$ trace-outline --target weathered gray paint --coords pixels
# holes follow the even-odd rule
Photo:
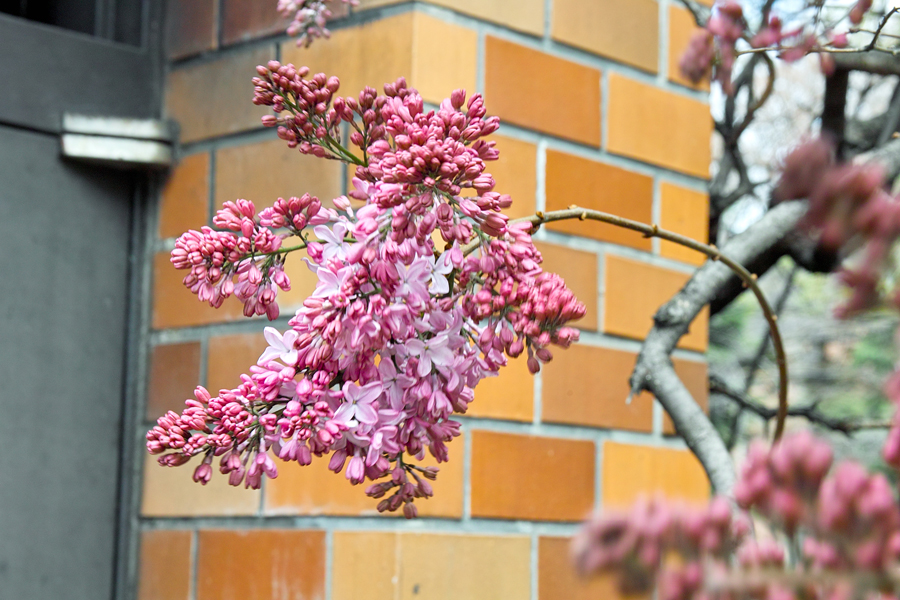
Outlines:
[[[133,595],[127,565],[133,564],[132,441],[134,410],[124,396],[134,364],[134,314],[143,294],[134,225],[143,222],[149,176],[62,160],[58,134],[63,112],[148,119],[159,115],[159,3],[151,2],[137,48],[0,15],[0,80],[5,83],[0,99],[0,258],[0,398],[0,598],[64,598],[74,600],[106,600]],[[133,12],[143,5],[142,0],[107,0]],[[123,429],[129,444],[122,445]]]

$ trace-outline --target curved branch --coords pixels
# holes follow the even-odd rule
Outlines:
[[[517,219],[512,222],[530,222],[537,226],[547,222],[573,219],[586,220],[594,220],[643,233],[647,237],[656,237],[676,243],[706,255],[713,261],[719,261],[739,277],[742,281],[754,294],[768,323],[771,337],[775,351],[779,374],[779,400],[778,417],[774,438],[776,442],[781,437],[787,412],[788,379],[786,357],[780,332],[777,325],[777,317],[758,284],[756,275],[752,274],[738,262],[723,253],[713,245],[702,243],[682,235],[659,228],[656,224],[650,225],[594,210],[571,206],[570,208],[546,213],[539,212],[532,216]]]
[[[707,416],[700,408],[675,375],[670,356],[682,336],[686,333],[691,322],[733,276],[731,269],[720,261],[709,261],[695,273],[685,286],[668,302],[661,307],[654,318],[654,326],[646,337],[630,380],[633,395],[645,390],[654,394],[664,407],[673,421],[677,430],[705,468],[713,486],[718,493],[730,495],[735,481],[734,469],[729,452]],[[790,202],[776,206],[743,233],[734,237],[720,251],[738,264],[752,262],[758,255],[774,246],[797,226],[807,207],[806,202]]]

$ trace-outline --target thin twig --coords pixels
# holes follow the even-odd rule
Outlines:
[[[744,382],[744,391],[748,392],[754,381],[756,372],[759,368],[768,346],[770,339],[768,329],[764,334],[751,363]],[[789,297],[792,290],[794,279],[799,268],[798,264],[794,263],[788,276],[781,293],[774,304],[774,309],[776,316],[780,316]]]
[[[890,421],[861,422],[830,417],[822,413],[817,402],[801,407],[790,407],[787,416],[792,417],[802,417],[812,423],[843,434],[849,437],[852,433],[866,429],[885,429],[891,426]],[[714,375],[709,376],[709,389],[711,393],[718,394],[736,403],[741,409],[751,412],[767,422],[778,415],[776,410],[762,405],[753,399],[747,394],[731,387]]]
[[[529,222],[536,226],[549,222],[575,219],[582,220],[594,220],[642,233],[647,237],[657,237],[687,247],[705,255],[714,261],[718,261],[730,268],[755,295],[769,326],[776,356],[779,373],[779,403],[774,441],[778,441],[782,434],[788,410],[787,400],[788,384],[787,362],[781,335],[776,322],[777,318],[764,294],[758,285],[756,275],[749,272],[741,265],[720,252],[714,245],[705,244],[679,234],[659,228],[655,223],[651,225],[595,210],[581,208],[573,205],[567,209],[549,212],[538,212],[534,215],[513,220],[511,223]],[[479,247],[479,242],[474,242],[463,248],[464,255],[470,253]]]

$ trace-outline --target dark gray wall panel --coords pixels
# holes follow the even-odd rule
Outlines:
[[[0,598],[62,598],[78,600],[109,599],[112,590],[117,511],[119,451],[125,345],[130,214],[133,182],[130,175],[63,163],[58,157],[58,138],[0,126],[0,385]]]
[[[47,131],[59,132],[62,112],[140,118],[156,117],[159,109],[156,64],[149,56],[150,50],[132,47],[46,25],[39,24],[0,14],[0,81],[4,82],[0,102],[0,122]]]

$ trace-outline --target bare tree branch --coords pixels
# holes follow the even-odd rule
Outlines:
[[[654,394],[669,414],[678,432],[703,465],[717,494],[730,495],[735,481],[735,473],[728,450],[707,416],[700,408],[674,372],[670,356],[679,341],[703,307],[712,302],[733,279],[732,271],[722,263],[707,261],[676,295],[658,310],[654,318],[654,325],[645,340],[630,379],[631,394],[636,394],[646,390]],[[806,201],[783,203],[771,209],[756,223],[728,242],[721,252],[736,262],[745,265],[754,264],[758,259],[780,245],[796,228],[806,210]],[[884,165],[888,176],[894,178],[900,171],[900,140],[894,140],[876,150],[857,157],[856,161],[865,163],[876,161]]]
[[[837,67],[842,69],[862,71],[874,74],[885,75],[900,75],[900,60],[891,54],[871,52],[866,53],[854,54],[834,54],[833,56]]]
[[[889,428],[891,424],[889,421],[867,422],[862,422],[845,419],[839,419],[827,416],[820,410],[816,402],[802,407],[793,407],[788,410],[788,417],[802,417],[812,423],[833,431],[841,433],[849,437],[855,432],[866,429]],[[734,402],[742,409],[753,413],[768,422],[777,416],[777,410],[762,405],[751,398],[748,394],[732,388],[715,375],[710,375],[709,384],[710,392],[725,397]]]

